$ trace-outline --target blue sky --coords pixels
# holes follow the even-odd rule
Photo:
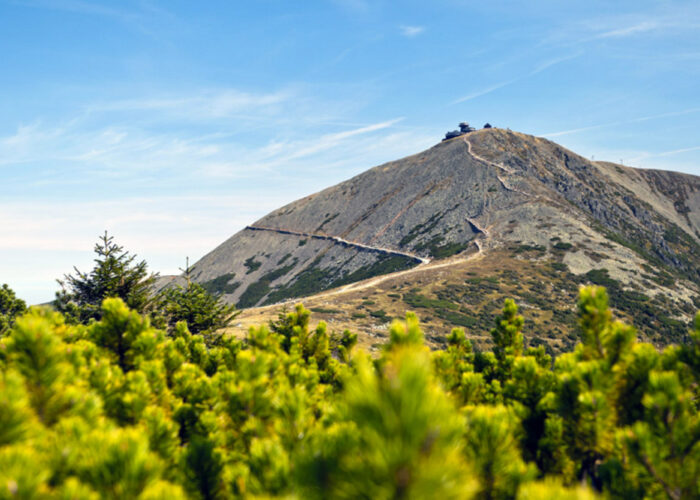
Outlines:
[[[107,228],[127,249],[146,259],[154,271],[173,274],[188,256],[195,260],[243,227],[276,207],[350,177],[374,165],[423,150],[440,140],[444,132],[464,120],[480,126],[484,122],[550,138],[582,154],[636,166],[700,173],[700,1],[475,1],[467,0],[395,1],[336,0],[293,2],[282,0],[184,2],[176,1],[0,0],[0,278],[31,304],[52,299],[56,288],[55,280],[76,266],[89,270],[95,238]]]

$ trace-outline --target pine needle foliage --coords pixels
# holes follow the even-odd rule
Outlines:
[[[300,305],[271,324],[250,329],[244,340],[224,334],[213,344],[180,321],[164,332],[119,298],[105,298],[91,324],[73,324],[62,313],[31,307],[0,334],[0,498],[52,498],[221,499],[225,498],[348,499],[588,499],[597,498],[656,499],[692,499],[700,497],[700,418],[699,413],[700,315],[688,345],[668,347],[662,352],[636,340],[633,328],[611,318],[604,288],[582,288],[578,305],[581,343],[553,362],[541,349],[523,349],[523,321],[513,302],[507,302],[493,332],[495,352],[474,352],[464,330],[451,331],[444,351],[428,351],[415,313],[392,324],[388,343],[376,360],[353,348],[358,338],[348,331],[336,336],[323,322],[313,327],[309,311]]]
[[[218,338],[216,332],[229,325],[232,320],[239,314],[235,307],[224,303],[217,297],[210,293],[198,283],[188,281],[185,287],[179,285],[173,288],[167,288],[160,293],[157,298],[157,313],[163,316],[168,330],[172,331],[178,322],[185,321],[191,333],[203,335],[210,343],[215,343]]]
[[[185,322],[190,333],[202,335],[209,344],[214,344],[220,340],[220,336],[217,332],[227,326],[239,313],[234,306],[223,303],[220,298],[212,294],[201,285],[191,280],[191,269],[187,257],[185,269],[182,269],[186,282],[186,286],[167,287],[157,295],[155,319],[158,324],[166,327],[171,333],[179,322]]]
[[[75,274],[66,274],[62,280],[57,280],[62,289],[56,295],[55,308],[66,316],[70,321],[84,323],[101,318],[101,306],[104,299],[114,297],[122,299],[128,307],[142,314],[150,311],[153,304],[152,288],[157,275],[148,273],[146,260],[136,261],[137,256],[130,253],[114,242],[114,238],[105,231],[94,246],[95,264],[91,272],[82,272],[74,267]]]
[[[27,308],[25,302],[17,297],[15,293],[7,284],[3,284],[0,288],[0,334],[6,332],[14,323],[16,317],[25,312]]]

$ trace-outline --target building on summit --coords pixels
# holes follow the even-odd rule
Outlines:
[[[475,131],[476,129],[472,127],[466,122],[461,122],[459,125],[459,130],[448,131],[445,135],[443,141],[447,140],[467,134]],[[486,124],[489,126],[483,128],[491,128],[490,124]]]

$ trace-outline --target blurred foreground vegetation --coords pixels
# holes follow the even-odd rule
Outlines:
[[[659,350],[635,340],[634,328],[611,319],[606,292],[602,287],[582,288],[578,305],[580,342],[573,351],[552,360],[542,348],[523,349],[522,319],[513,301],[507,301],[492,333],[493,352],[475,352],[462,329],[450,332],[445,351],[430,352],[425,346],[417,318],[411,312],[391,326],[390,340],[378,360],[353,348],[358,338],[351,333],[329,334],[324,323],[310,329],[310,313],[300,305],[269,325],[251,329],[245,339],[191,333],[185,321],[155,329],[148,316],[137,313],[116,297],[105,299],[88,324],[67,322],[62,314],[45,308],[25,309],[8,293],[0,330],[0,498],[297,498],[584,499],[605,496],[617,498],[700,498],[700,315],[689,344]]]

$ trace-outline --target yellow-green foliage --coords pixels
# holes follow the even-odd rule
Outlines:
[[[352,350],[358,338],[349,332],[331,336],[323,322],[311,329],[309,312],[301,306],[269,325],[251,329],[245,341],[221,336],[214,345],[179,323],[167,333],[152,327],[148,319],[128,309],[120,299],[105,299],[97,323],[68,326],[61,315],[37,308],[16,319],[0,338],[0,498],[114,498],[165,499],[192,498],[291,498],[590,499],[600,494],[622,498],[698,498],[700,494],[700,418],[698,414],[700,378],[700,315],[690,345],[660,351],[636,341],[634,329],[611,319],[603,288],[582,288],[579,304],[582,343],[553,362],[543,349],[525,349],[523,323],[512,300],[507,302],[493,332],[495,352],[474,352],[465,332],[457,328],[447,337],[445,351],[429,352],[414,313],[391,326],[390,339],[379,360]]]

